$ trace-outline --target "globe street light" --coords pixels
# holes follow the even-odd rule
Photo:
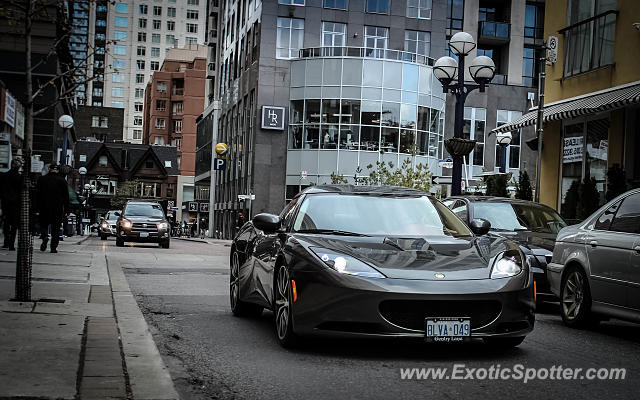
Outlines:
[[[512,140],[512,134],[509,132],[496,133],[496,140],[499,146],[500,151],[499,156],[500,156],[499,167],[499,171],[502,173],[506,173],[507,168],[506,149],[510,144]]]
[[[74,122],[73,118],[69,115],[62,115],[58,121],[59,125],[63,130],[64,137],[63,138],[63,144],[61,157],[60,164],[63,165],[67,165],[67,157],[68,139],[69,129],[73,128]]]
[[[77,170],[80,176],[80,189],[81,193],[84,187],[84,178],[87,172],[87,171],[86,167],[81,167]],[[81,210],[80,221],[78,224],[80,234],[84,233],[82,220],[84,217],[84,208],[81,204]]]
[[[468,155],[475,148],[475,140],[463,138],[464,103],[468,94],[475,89],[484,92],[486,85],[492,80],[495,73],[495,65],[491,58],[484,56],[478,56],[470,63],[469,72],[476,84],[465,84],[464,80],[465,70],[465,57],[475,49],[476,43],[468,32],[459,32],[452,36],[449,42],[449,49],[458,57],[457,61],[451,57],[445,56],[438,59],[435,63],[433,69],[434,76],[442,83],[444,93],[450,92],[456,96],[456,100],[453,137],[445,141],[445,147],[453,159],[452,182],[452,195],[461,195],[462,167],[463,157]]]

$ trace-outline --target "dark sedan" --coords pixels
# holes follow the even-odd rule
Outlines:
[[[540,299],[549,298],[555,298],[551,291],[546,275],[547,264],[551,261],[556,237],[559,231],[567,225],[561,216],[554,210],[544,205],[529,201],[501,197],[481,196],[462,196],[448,198],[442,202],[448,207],[460,218],[467,223],[473,219],[480,218],[487,220],[491,223],[490,235],[507,238],[520,244],[523,251],[530,260],[538,294]]]
[[[259,315],[265,307],[273,311],[277,338],[284,347],[294,344],[299,336],[328,334],[333,335],[383,337],[414,337],[433,342],[461,342],[480,337],[493,346],[517,346],[534,327],[534,303],[533,280],[527,260],[517,244],[505,239],[477,236],[443,204],[420,191],[405,188],[340,185],[310,187],[296,196],[279,215],[259,214],[243,226],[232,244],[230,284],[231,307],[234,315]],[[488,231],[490,225],[484,220],[473,220],[469,225],[480,236]]]

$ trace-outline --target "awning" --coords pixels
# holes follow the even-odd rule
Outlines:
[[[551,103],[545,105],[543,112],[543,120],[545,123],[551,121],[568,119],[585,115],[589,115],[625,107],[634,104],[640,104],[640,81],[636,81],[631,83],[571,98]],[[529,112],[509,123],[493,129],[490,133],[498,133],[518,130],[518,129],[535,124],[537,116],[537,107],[533,107]]]

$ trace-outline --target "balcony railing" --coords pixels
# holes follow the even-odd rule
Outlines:
[[[584,20],[569,26],[559,31],[564,37],[565,50],[564,67],[564,77],[575,75],[605,66],[613,64],[615,36],[615,31],[618,11],[614,10],[610,10],[593,17]]]
[[[479,24],[479,36],[482,37],[496,39],[509,39],[510,35],[510,24],[501,22],[485,21],[481,21]]]
[[[175,95],[183,95],[184,93],[184,88],[173,88],[172,90],[172,94]]]
[[[342,57],[369,58],[411,62],[419,64],[433,66],[435,60],[430,57],[413,53],[397,50],[371,48],[357,47],[312,47],[299,50],[298,58]]]

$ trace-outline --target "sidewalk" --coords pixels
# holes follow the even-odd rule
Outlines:
[[[192,237],[176,237],[178,236],[170,238],[173,240],[180,240],[187,241],[204,243],[211,244],[215,244],[222,245],[231,246],[232,242],[232,240],[217,239],[210,238],[204,237],[206,238]]]
[[[99,247],[92,251],[81,245],[89,238],[74,236],[61,241],[56,254],[39,251],[40,240],[34,240],[32,279],[32,301],[24,303],[9,301],[14,296],[16,251],[0,250],[0,398],[102,399],[107,398],[130,399],[173,399],[178,398],[169,375],[118,263],[110,261]]]

